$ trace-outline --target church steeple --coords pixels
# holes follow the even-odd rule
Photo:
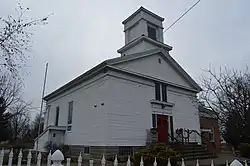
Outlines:
[[[126,19],[122,22],[124,26],[125,40],[125,46],[118,50],[118,53],[121,53],[123,57],[124,55],[139,52],[145,51],[151,49],[153,49],[153,47],[167,47],[168,51],[172,49],[173,48],[163,43],[164,41],[162,33],[163,33],[163,24],[164,18],[161,17],[144,8],[145,7],[140,7],[139,9]],[[141,43],[142,40],[146,40],[154,46],[152,47]],[[138,47],[138,44],[140,44],[140,47]],[[139,48],[134,48],[136,46]]]
[[[122,22],[124,24],[125,40],[125,44],[129,43],[130,42],[136,38],[143,35],[147,36],[157,41],[163,42],[163,35],[161,35],[163,31],[163,27],[162,23],[164,20],[165,19],[161,17],[142,7],[139,8],[139,9],[126,19]]]

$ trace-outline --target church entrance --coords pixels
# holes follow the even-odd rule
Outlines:
[[[157,115],[157,132],[158,142],[167,142],[168,140],[168,131],[169,127],[168,116],[166,115]]]

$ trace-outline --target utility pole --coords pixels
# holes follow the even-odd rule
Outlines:
[[[39,121],[38,130],[38,136],[39,136],[41,129],[41,121],[43,106],[43,101],[45,90],[46,81],[47,77],[48,63],[47,61],[46,66],[45,73],[43,86],[42,93],[42,99],[40,109]],[[39,139],[38,137],[36,144],[36,158],[38,154],[38,147]]]

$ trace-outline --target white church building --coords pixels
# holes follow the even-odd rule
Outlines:
[[[178,128],[183,128],[195,130],[200,133],[200,125],[198,109],[193,102],[201,88],[183,69],[173,58],[170,54],[172,47],[164,43],[163,34],[163,18],[142,7],[135,12],[123,21],[125,37],[125,45],[117,51],[120,54],[115,58],[106,60],[44,97],[47,105],[44,126],[44,130],[35,140],[35,147],[38,142],[38,149],[42,151],[46,142],[51,141],[57,143],[61,143],[70,147],[81,147],[84,154],[91,154],[100,149],[104,152],[113,151],[117,152],[121,148],[132,148],[144,146],[150,140],[148,132],[153,128],[156,128],[157,142],[164,142],[171,141],[171,137],[174,137]],[[200,142],[199,138],[191,137],[191,141]]]

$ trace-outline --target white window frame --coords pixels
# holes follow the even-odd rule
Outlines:
[[[52,105],[47,105],[46,112],[47,115],[46,116],[47,120],[46,118],[46,128],[48,125],[49,121],[49,117],[51,106]]]
[[[156,26],[153,24],[148,22],[147,25],[147,30],[148,28],[149,27],[154,28],[156,31],[156,41],[160,40],[159,39],[159,34],[157,26]],[[147,31],[147,33],[148,33],[148,32]],[[149,37],[149,34],[148,35]],[[150,37],[150,39],[151,39],[151,38]]]
[[[167,101],[163,101],[163,88],[162,87],[164,83],[160,83],[159,81],[160,89],[160,100],[159,101],[165,102]],[[168,93],[168,85],[166,84],[165,83],[166,87],[166,99],[168,102],[168,95],[167,97]],[[156,88],[155,86],[155,90],[156,92]]]
[[[72,131],[73,115],[74,105],[73,107],[74,103],[75,102],[71,101],[69,102],[68,103],[68,111],[67,124],[67,131],[70,132]],[[70,105],[72,102],[72,106],[71,119],[71,123],[69,123],[69,117],[70,109]],[[68,130],[68,127],[70,127],[70,130]]]
[[[206,133],[214,135],[213,136],[213,140],[210,140],[210,138],[208,138],[210,142],[215,142],[215,137],[214,128],[212,127],[210,128],[205,128],[201,129],[201,132],[205,132]],[[209,135],[208,134],[208,136],[209,136]]]

